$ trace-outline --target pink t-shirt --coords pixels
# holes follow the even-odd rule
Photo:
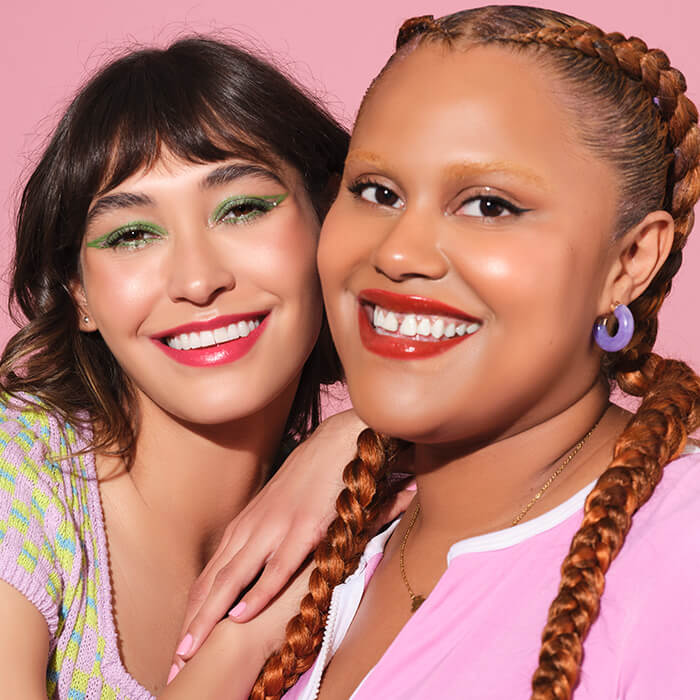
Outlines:
[[[558,589],[560,567],[582,518],[583,504],[592,484],[549,512],[517,526],[458,542],[449,549],[446,571],[420,609],[414,614],[352,696],[352,700],[447,698],[478,698],[482,700],[525,700],[530,697],[530,682],[536,663],[548,608]],[[700,450],[692,448],[668,466],[651,500],[638,511],[626,541],[608,573],[599,616],[584,643],[584,659],[574,700],[695,700],[700,697],[698,674],[700,659]],[[315,664],[285,696],[285,700],[314,700],[322,672],[345,635],[394,526],[369,542],[357,571],[334,591],[323,647]]]

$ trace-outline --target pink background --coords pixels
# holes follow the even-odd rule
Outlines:
[[[215,33],[235,39],[239,32],[289,68],[300,81],[325,97],[338,118],[350,125],[363,91],[391,52],[397,28],[405,17],[428,13],[440,15],[465,8],[461,1],[413,0],[355,0],[343,3],[331,0],[253,0],[249,3],[215,0],[121,0],[109,3],[91,0],[38,0],[5,2],[0,12],[0,83],[3,87],[2,110],[3,137],[0,143],[0,288],[0,345],[12,334],[12,326],[5,312],[7,288],[6,268],[11,256],[12,223],[21,185],[71,93],[106,59],[137,42],[162,44],[173,38],[192,32]],[[694,0],[666,0],[664,4],[631,0],[548,0],[546,5],[593,22],[607,30],[639,35],[651,45],[662,47],[687,76],[691,100],[700,101],[700,50],[697,39],[700,5]],[[686,261],[661,315],[660,351],[685,359],[700,369],[700,326],[695,309],[700,290],[700,233],[696,233],[686,249]]]

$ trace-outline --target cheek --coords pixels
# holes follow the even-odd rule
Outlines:
[[[98,324],[109,334],[109,326],[125,327],[136,324],[145,316],[160,285],[160,275],[157,250],[136,252],[132,260],[127,253],[118,260],[112,251],[96,251],[91,260],[83,260],[83,279],[90,311]],[[113,313],[117,307],[120,313]]]

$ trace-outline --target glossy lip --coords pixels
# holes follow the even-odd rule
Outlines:
[[[459,309],[429,298],[413,295],[405,295],[378,289],[365,289],[358,294],[359,301],[377,305],[389,310],[404,313],[443,315],[459,318],[465,321],[482,323],[482,320],[468,315]]]
[[[376,332],[368,317],[365,307],[368,303],[378,305],[384,308],[401,313],[419,313],[435,315],[444,315],[461,319],[465,321],[483,323],[480,319],[468,315],[458,309],[432,299],[418,296],[398,294],[377,289],[362,290],[358,296],[358,319],[361,341],[366,349],[378,355],[392,359],[422,359],[436,356],[471,337],[470,335],[456,336],[431,342],[421,341],[414,338],[384,335]]]
[[[151,336],[151,341],[167,356],[181,364],[196,367],[205,367],[222,365],[236,361],[245,355],[251,350],[266,327],[269,316],[269,311],[220,316],[205,322],[195,322],[176,327],[158,335]],[[188,332],[199,332],[211,330],[243,320],[252,320],[264,316],[259,326],[250,332],[248,336],[217,345],[191,350],[178,350],[169,346],[164,342],[165,338]]]

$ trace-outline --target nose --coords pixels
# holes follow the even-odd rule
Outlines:
[[[407,210],[400,216],[393,220],[391,226],[378,241],[370,259],[376,271],[390,279],[398,282],[414,278],[440,279],[448,273],[449,263],[439,245],[439,235],[440,223],[429,216]]]
[[[226,257],[217,252],[216,247],[212,241],[208,239],[207,232],[196,232],[192,234],[179,236],[171,249],[171,255],[169,260],[168,291],[170,298],[174,301],[186,301],[203,307],[212,302],[220,293],[233,289],[236,283],[233,271],[227,263]]]

